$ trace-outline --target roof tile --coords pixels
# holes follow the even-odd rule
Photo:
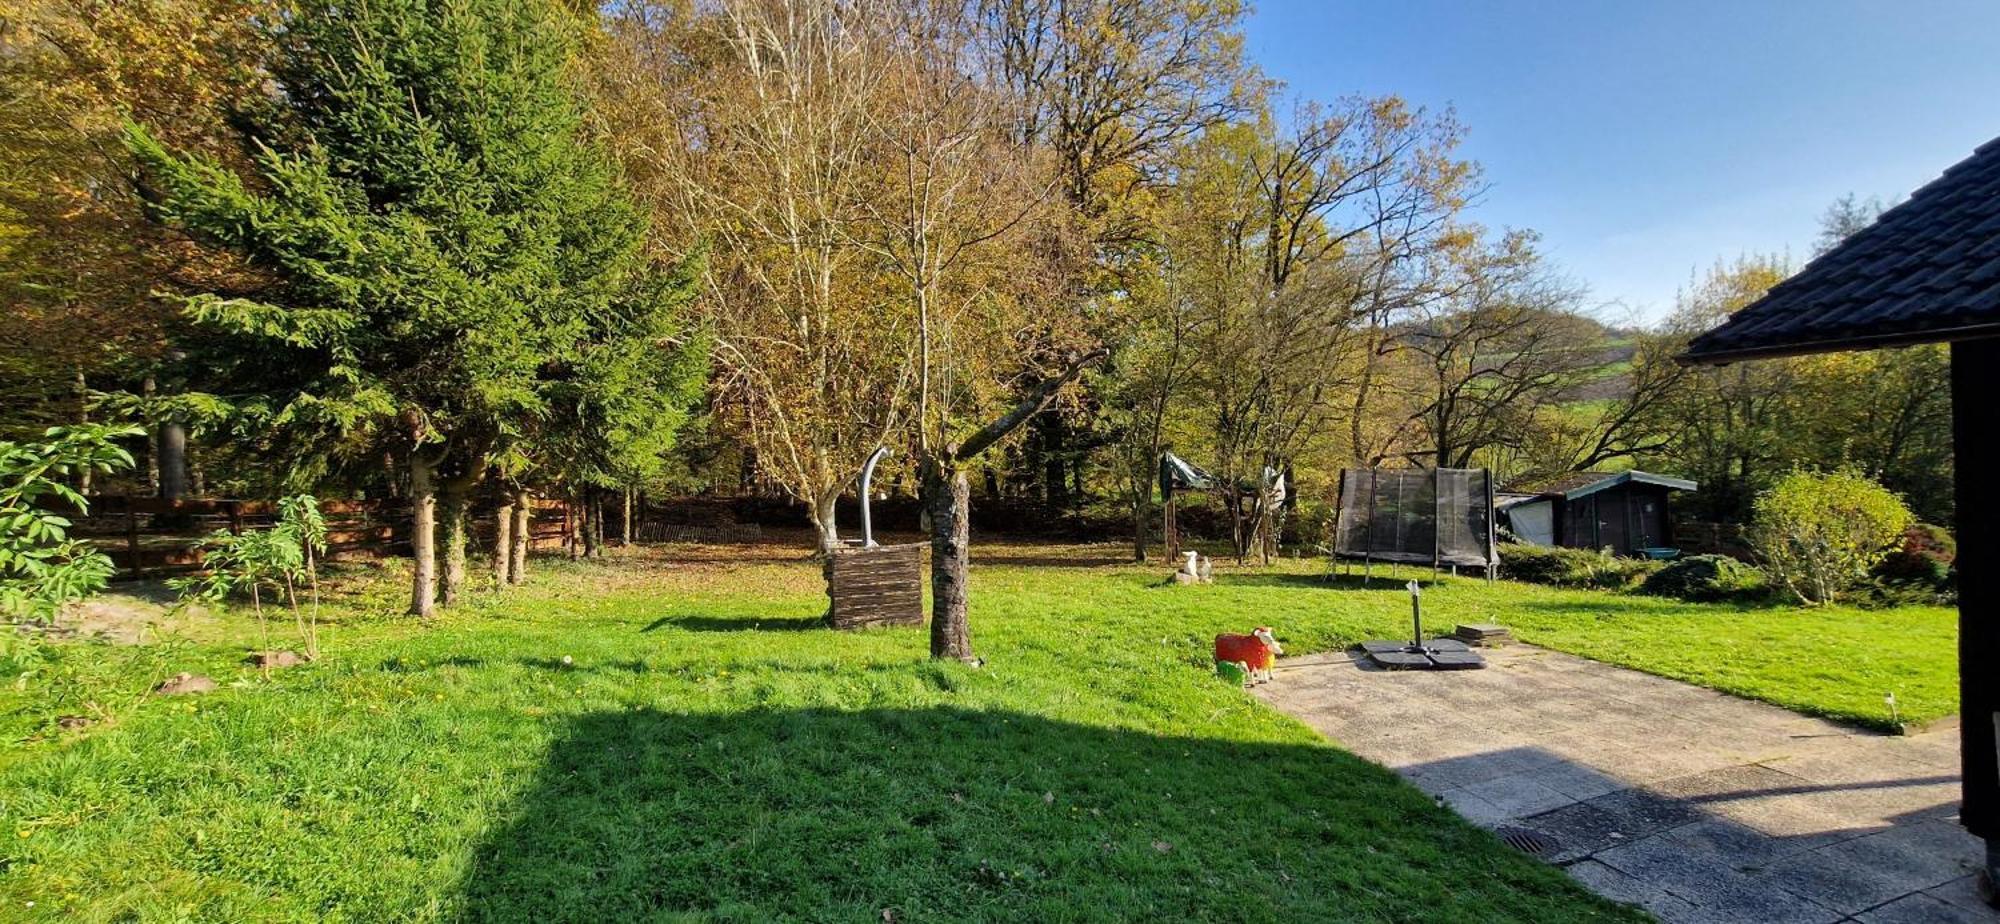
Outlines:
[[[1861,347],[1886,341],[1917,342],[1955,337],[2000,335],[2000,209],[2000,138],[1995,138],[1855,235],[1825,254],[1714,329],[1695,338],[1684,358],[1693,361],[1723,361],[1767,355]]]

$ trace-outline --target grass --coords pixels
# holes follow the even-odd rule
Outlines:
[[[1400,920],[1621,920],[1633,918],[1458,820],[1418,792],[1210,676],[1206,649],[1213,633],[1270,623],[1294,653],[1402,631],[1407,595],[1322,581],[1308,562],[1259,573],[1224,572],[1212,588],[1158,587],[1160,571],[1108,563],[1117,551],[988,546],[973,575],[974,643],[990,663],[980,670],[927,661],[920,629],[838,633],[816,627],[823,600],[817,568],[788,549],[673,547],[613,562],[542,565],[533,584],[421,625],[394,615],[396,576],[352,581],[324,635],[327,659],[264,679],[239,664],[248,622],[194,641],[138,646],[63,644],[0,701],[0,731],[18,743],[0,752],[0,918],[60,920]],[[1529,640],[1826,714],[1868,719],[1888,683],[1910,712],[1946,710],[1952,666],[1949,611],[1733,610],[1460,579],[1426,597],[1437,619],[1504,621]],[[143,697],[149,683],[176,670],[205,671],[225,684],[216,694],[174,700]],[[1750,644],[1816,653],[1824,668],[1807,671]],[[90,714],[95,701],[106,718],[83,730],[57,730],[57,715]]]

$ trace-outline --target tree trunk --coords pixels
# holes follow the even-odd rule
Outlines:
[[[604,508],[598,505],[598,493],[595,488],[586,488],[576,504],[580,515],[576,521],[576,528],[584,541],[584,558],[602,558],[604,554]]]
[[[80,424],[87,425],[91,423],[87,381],[83,372],[80,368],[75,374],[75,387],[78,397],[78,416]],[[84,465],[77,468],[77,493],[87,496],[91,494],[93,485],[94,466]]]
[[[513,508],[513,528],[511,534],[512,545],[510,550],[507,583],[517,585],[525,582],[527,574],[527,557],[532,538],[533,520],[533,496],[531,491],[523,490],[516,493]]]
[[[411,540],[414,563],[410,614],[426,618],[434,613],[437,586],[437,569],[435,536],[436,494],[434,483],[434,461],[425,458],[421,449],[410,454],[410,496],[412,504],[412,525]]]
[[[441,605],[448,607],[457,604],[463,592],[466,578],[466,567],[469,491],[468,487],[448,483],[440,493],[440,504],[443,530],[441,546],[443,551]]]
[[[593,539],[592,557],[603,558],[606,545],[605,515],[606,511],[606,496],[603,490],[594,490],[591,496],[591,527]]]
[[[1064,420],[1057,414],[1046,414],[1039,417],[1044,422],[1042,448],[1044,459],[1045,503],[1054,510],[1059,511],[1068,506],[1065,450],[1066,449]]]
[[[577,496],[573,493],[565,500],[563,525],[564,537],[564,547],[571,561],[582,557],[581,522],[583,515]]]
[[[1134,551],[1134,563],[1145,563],[1148,559],[1148,519],[1150,515],[1150,497],[1135,491],[1132,496],[1132,512]]]
[[[146,445],[147,475],[147,484],[150,494],[155,497],[161,497],[160,432],[156,429],[148,434]],[[156,384],[153,377],[147,375],[142,382],[142,395],[150,399],[156,392]]]
[[[384,479],[387,483],[387,493],[390,498],[401,498],[403,494],[403,484],[398,469],[396,457],[393,449],[384,449],[382,460]]]
[[[620,534],[620,543],[622,547],[630,547],[633,543],[633,533],[634,521],[633,517],[635,488],[627,486],[622,491],[622,526]]]
[[[811,516],[817,531],[817,541],[819,554],[824,555],[841,546],[837,531],[837,503],[841,493],[841,486],[836,486],[824,492],[813,501]]]
[[[177,421],[167,421],[160,425],[158,433],[159,455],[159,497],[168,500],[179,500],[187,494],[186,433],[184,425]]]
[[[505,587],[509,582],[509,566],[511,555],[514,510],[513,495],[504,495],[504,499],[496,514],[496,536],[493,548],[493,572],[496,589]]]
[[[933,598],[931,622],[931,655],[935,658],[950,658],[969,662],[974,660],[969,633],[967,579],[969,543],[969,482],[962,466],[937,459],[927,459],[922,462],[925,471],[924,500],[931,523],[931,571]]]

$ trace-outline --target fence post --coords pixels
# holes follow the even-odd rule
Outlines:
[[[133,579],[138,580],[145,576],[141,561],[136,505],[133,501],[131,494],[127,491],[125,498],[129,563]]]

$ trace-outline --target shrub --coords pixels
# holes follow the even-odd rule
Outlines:
[[[1827,474],[1793,472],[1759,495],[1754,505],[1751,539],[1773,580],[1789,589],[1803,604],[1827,604],[1866,579],[1873,568],[1894,549],[1914,519],[1899,497],[1866,477],[1845,471]]]
[[[1947,529],[1930,524],[1916,523],[1905,529],[1899,545],[1874,566],[1873,577],[1887,584],[1918,585],[1934,590],[1950,589],[1956,552],[1955,540]]]
[[[1767,582],[1762,572],[1753,566],[1724,555],[1696,555],[1672,561],[1648,576],[1640,588],[1640,593],[1679,599],[1692,602],[1717,602],[1754,599],[1767,591]]]
[[[1644,559],[1622,558],[1608,552],[1527,544],[1505,544],[1500,547],[1502,577],[1520,581],[1566,587],[1623,588],[1652,571],[1657,565]]]
[[[67,479],[81,472],[109,472],[132,466],[132,457],[114,441],[144,432],[131,427],[98,425],[49,429],[41,442],[0,441],[0,619],[53,620],[66,606],[102,590],[114,570],[110,559],[87,542],[69,536],[70,521],[44,505],[62,504],[87,513],[87,500],[67,484]]]
[[[318,658],[318,622],[320,595],[317,564],[325,552],[326,526],[316,499],[307,493],[279,500],[279,516],[271,528],[235,534],[225,530],[212,534],[204,544],[204,574],[169,581],[169,586],[181,593],[183,602],[220,602],[239,590],[249,590],[265,653],[271,652],[262,593],[267,587],[290,607],[308,660]],[[298,600],[301,589],[311,594],[310,620]]]

